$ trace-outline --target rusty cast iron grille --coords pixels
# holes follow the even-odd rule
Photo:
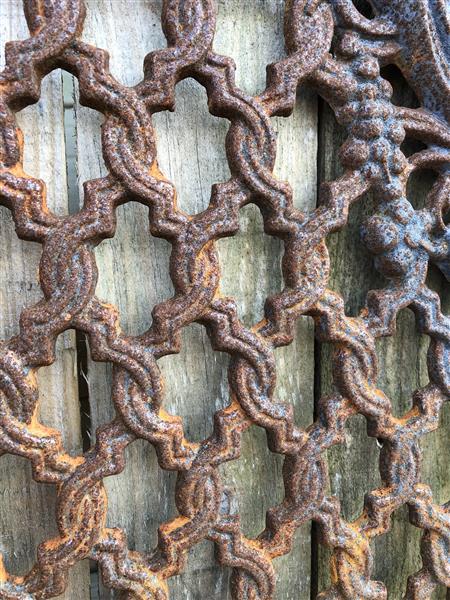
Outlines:
[[[22,311],[19,335],[0,344],[0,449],[31,460],[35,481],[56,485],[58,536],[41,543],[35,565],[25,577],[14,577],[0,564],[0,598],[51,598],[63,592],[71,565],[85,558],[98,561],[105,584],[131,598],[169,598],[167,579],[183,570],[188,550],[205,538],[215,543],[219,562],[232,568],[231,593],[236,600],[275,598],[274,558],[289,552],[296,529],[310,519],[317,524],[322,542],[332,548],[332,587],[318,595],[323,599],[386,599],[385,585],[371,579],[371,540],[387,531],[393,511],[407,503],[411,522],[422,530],[422,569],[409,577],[405,599],[429,599],[437,585],[450,586],[450,505],[437,505],[420,475],[421,437],[438,427],[439,413],[450,392],[450,320],[441,313],[439,296],[425,285],[429,260],[450,277],[450,230],[445,219],[450,207],[449,144],[449,55],[445,0],[370,0],[376,16],[366,19],[350,0],[287,0],[285,11],[286,58],[268,67],[266,90],[252,97],[235,86],[233,60],[214,53],[215,9],[213,0],[164,0],[162,20],[168,46],[146,56],[143,81],[131,88],[118,83],[108,71],[108,53],[80,41],[85,12],[82,0],[25,0],[24,7],[31,38],[6,44],[6,66],[1,76],[1,203],[11,211],[19,238],[42,243],[40,274],[43,299]],[[39,99],[41,78],[58,67],[78,77],[81,103],[105,114],[101,138],[108,176],[85,182],[83,208],[76,214],[60,217],[47,210],[45,183],[26,174],[22,167],[22,137],[14,113]],[[97,299],[94,247],[115,233],[115,211],[120,204],[133,201],[147,206],[151,234],[167,239],[172,245],[171,272],[175,295],[154,307],[152,327],[135,338],[120,331],[118,310]],[[206,211],[190,217],[177,208],[175,188],[158,169],[151,114],[174,109],[175,84],[190,76],[206,88],[210,113],[231,121],[226,142],[231,178],[214,186]],[[35,371],[55,360],[55,338],[70,327],[87,335],[93,359],[112,363],[115,419],[99,429],[95,445],[79,457],[68,456],[58,432],[37,422],[38,392]],[[276,143],[270,117],[290,115],[298,88],[313,87],[330,106],[348,136],[340,151],[344,175],[321,186],[318,208],[305,215],[294,208],[290,185],[273,177]],[[198,444],[185,439],[181,419],[166,413],[158,358],[180,351],[180,330],[194,321],[206,327],[214,348],[229,354],[230,405],[215,414],[213,435]],[[124,531],[105,527],[107,504],[102,479],[124,469],[124,449],[140,437],[156,447],[160,468],[177,471],[177,518],[160,526],[158,547],[150,555],[129,550]],[[254,202],[263,214],[265,232],[284,241],[284,290],[266,300],[264,321],[247,329],[238,318],[235,301],[219,294],[220,276],[215,240],[237,233],[239,210]],[[221,464],[239,457],[241,435],[253,423],[265,429],[270,450],[284,455],[285,500],[268,511],[266,529],[255,539],[246,538],[218,470]],[[294,424],[292,407],[279,402],[274,394],[275,376],[274,350],[293,341],[295,320],[302,314],[314,317],[317,339],[333,344],[334,393],[319,400],[316,421],[303,431]],[[378,201],[376,211],[362,226],[362,237],[386,283],[384,288],[368,292],[365,307],[355,319],[345,315],[343,298],[326,287],[330,271],[326,235],[346,225],[349,208],[370,190]],[[346,420],[359,412],[367,419],[369,435],[379,439],[381,486],[366,495],[363,514],[352,523],[343,519],[337,498],[327,495],[326,449],[341,442]],[[395,418],[389,398],[377,387],[376,338],[393,335],[398,311],[410,306],[421,332],[430,337],[428,357],[429,384],[413,393],[411,411]],[[416,93],[422,106],[414,109],[393,105],[391,84],[379,74],[381,66],[395,63]],[[421,210],[415,210],[405,195],[410,173],[425,168],[434,170],[438,177]],[[426,148],[406,158],[399,147],[406,136],[422,141]]]

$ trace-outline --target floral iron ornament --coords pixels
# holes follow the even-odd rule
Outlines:
[[[86,557],[98,561],[105,584],[131,598],[162,600],[169,597],[167,579],[183,570],[188,551],[204,538],[215,542],[218,562],[232,568],[231,591],[233,599],[266,600],[276,597],[273,559],[290,551],[296,529],[310,519],[318,524],[322,542],[332,548],[332,587],[318,595],[323,600],[386,599],[385,585],[371,579],[371,540],[387,531],[393,511],[407,503],[412,524],[422,529],[422,569],[409,578],[405,599],[429,599],[437,585],[450,586],[450,504],[438,506],[420,478],[420,437],[438,427],[439,413],[450,392],[450,319],[441,313],[438,295],[425,282],[429,260],[450,278],[450,230],[444,219],[450,208],[449,48],[444,0],[372,0],[375,18],[364,18],[350,0],[287,0],[285,14],[286,58],[268,67],[267,88],[256,98],[236,87],[232,59],[214,54],[215,7],[212,0],[164,0],[162,19],[168,47],[146,56],[144,80],[132,88],[118,83],[108,71],[108,53],[79,41],[85,13],[82,0],[24,0],[30,39],[6,44],[6,66],[0,78],[0,199],[13,215],[18,237],[43,244],[40,272],[43,299],[21,312],[19,335],[0,344],[0,450],[30,459],[36,481],[56,485],[58,536],[39,545],[36,564],[24,578],[8,574],[0,561],[0,599],[51,598],[63,592],[70,567]],[[41,78],[57,67],[78,77],[81,103],[105,114],[101,137],[108,176],[84,183],[84,206],[77,214],[61,217],[47,210],[45,183],[27,175],[22,168],[22,136],[13,114],[39,99]],[[167,239],[172,245],[170,272],[175,295],[154,307],[152,328],[138,337],[127,336],[120,330],[118,310],[95,297],[97,274],[93,248],[115,232],[115,208],[131,200],[148,206],[151,234]],[[175,188],[158,169],[151,115],[160,110],[173,110],[175,84],[190,76],[207,88],[209,112],[230,121],[226,144],[231,179],[213,186],[210,204],[204,212],[190,217],[177,208]],[[97,431],[96,445],[80,457],[68,456],[59,433],[38,423],[36,370],[55,361],[55,338],[69,327],[87,334],[93,359],[114,364],[112,395],[117,417]],[[293,207],[291,187],[273,177],[276,143],[270,117],[292,113],[298,86],[310,86],[328,102],[348,135],[339,155],[346,170],[338,180],[321,185],[319,208],[305,215]],[[185,439],[181,419],[166,412],[158,358],[180,351],[180,329],[195,321],[206,327],[214,349],[229,353],[229,406],[215,414],[213,435],[197,444]],[[124,448],[140,437],[155,446],[161,468],[177,471],[177,518],[160,526],[158,547],[150,555],[129,550],[124,531],[105,527],[107,501],[102,480],[124,469]],[[214,241],[238,232],[238,211],[249,202],[259,206],[267,233],[284,241],[284,290],[266,300],[265,319],[249,330],[240,322],[234,300],[220,295],[220,271]],[[314,317],[318,339],[334,344],[334,394],[320,399],[317,420],[303,431],[294,424],[292,407],[279,402],[274,394],[275,374],[274,350],[293,341],[295,320],[302,314]],[[255,539],[246,538],[218,470],[221,464],[239,457],[241,436],[254,423],[266,430],[270,450],[284,455],[285,500],[268,511],[266,529]],[[386,280],[385,288],[369,292],[365,308],[357,318],[346,317],[342,297],[327,288],[329,269],[326,235],[346,225],[349,207],[371,189],[378,207],[362,228],[362,238]],[[344,521],[337,498],[328,496],[325,450],[342,441],[346,420],[358,412],[366,417],[369,434],[382,442],[380,466],[382,485],[366,496],[363,514],[354,522]],[[394,334],[397,313],[407,305],[415,312],[420,330],[431,338],[428,356],[429,384],[413,394],[411,411],[398,418],[393,415],[390,401],[377,386],[376,338]],[[423,108],[411,109],[392,105],[392,87],[380,74],[380,66],[396,63],[416,93]],[[412,171],[423,168],[433,169],[438,176],[422,210],[415,210],[408,200],[405,187]],[[427,147],[407,159],[399,147],[406,136],[420,140]]]

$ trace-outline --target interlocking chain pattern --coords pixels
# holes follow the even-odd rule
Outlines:
[[[385,585],[371,579],[371,540],[387,531],[393,511],[407,503],[412,524],[422,529],[422,569],[409,578],[405,599],[429,599],[437,585],[450,586],[450,505],[435,505],[430,488],[420,482],[420,437],[438,427],[439,414],[450,388],[450,320],[441,313],[439,297],[425,283],[429,260],[450,277],[450,230],[443,217],[450,208],[448,150],[450,144],[448,43],[444,0],[371,0],[376,16],[366,19],[350,0],[287,0],[285,14],[286,58],[268,67],[267,88],[258,96],[248,95],[235,85],[233,60],[214,53],[215,8],[213,0],[165,0],[161,19],[168,46],[145,57],[145,78],[133,88],[118,83],[108,71],[108,53],[80,41],[85,12],[82,0],[24,0],[24,7],[31,38],[6,44],[6,67],[0,78],[1,203],[12,212],[18,237],[43,244],[39,276],[44,298],[21,312],[19,335],[0,344],[0,449],[30,459],[36,481],[56,485],[58,536],[40,544],[36,564],[25,577],[14,577],[0,564],[0,598],[50,598],[63,592],[71,565],[87,557],[99,562],[105,584],[131,598],[168,599],[167,579],[183,570],[188,550],[204,538],[215,542],[218,562],[232,568],[231,587],[233,599],[274,599],[276,578],[272,559],[289,552],[296,529],[311,518],[319,525],[322,542],[332,548],[332,587],[318,595],[323,600],[385,599]],[[22,136],[13,113],[38,100],[42,78],[57,67],[78,77],[81,103],[103,113],[102,144],[108,175],[84,184],[84,206],[76,215],[57,216],[47,209],[45,183],[24,173],[22,165]],[[154,307],[152,328],[135,338],[120,331],[118,310],[95,297],[97,273],[93,248],[115,232],[117,206],[132,201],[148,206],[151,235],[166,238],[172,245],[170,269],[175,295]],[[151,114],[174,109],[174,86],[185,77],[193,77],[206,88],[210,113],[231,121],[225,145],[232,178],[213,186],[209,208],[191,217],[177,208],[175,188],[158,169]],[[115,419],[98,430],[95,446],[80,457],[68,456],[59,433],[38,423],[36,370],[55,361],[55,338],[70,327],[87,334],[93,359],[112,363]],[[337,180],[321,185],[319,208],[306,215],[294,208],[291,187],[273,177],[276,143],[270,117],[291,114],[299,84],[314,88],[329,104],[348,136],[339,153],[346,172]],[[164,411],[163,383],[157,362],[160,357],[180,351],[180,330],[194,321],[205,326],[214,348],[229,354],[230,405],[215,414],[213,435],[198,444],[185,439],[181,419]],[[158,546],[151,555],[129,550],[124,531],[105,527],[107,504],[102,479],[124,469],[124,449],[139,437],[156,447],[160,468],[177,471],[177,518],[160,526]],[[215,241],[238,232],[238,211],[249,202],[259,206],[266,233],[284,240],[283,291],[266,299],[265,319],[249,330],[239,320],[235,301],[220,295],[220,274]],[[244,537],[229,491],[220,480],[219,465],[239,457],[241,436],[253,423],[265,429],[270,450],[284,455],[285,500],[268,511],[266,528],[255,540]],[[316,421],[303,431],[294,423],[293,408],[276,399],[274,349],[291,343],[299,315],[313,316],[319,340],[333,343],[334,393],[319,400]],[[387,285],[368,294],[366,305],[357,318],[346,316],[342,297],[327,288],[330,267],[325,238],[346,224],[349,207],[371,189],[377,201],[376,211],[363,226],[363,239]],[[327,495],[326,449],[342,441],[346,421],[358,412],[366,417],[369,434],[381,441],[381,487],[366,495],[363,513],[354,523],[343,520],[338,500]],[[397,312],[407,306],[415,312],[419,329],[430,337],[428,357],[429,384],[414,393],[410,411],[398,418],[393,415],[389,398],[377,387],[376,338],[394,334]],[[423,107],[415,110],[391,104],[392,86],[380,76],[380,65],[397,64],[417,94]],[[409,174],[422,167],[434,170],[438,177],[422,209],[416,211],[405,196]],[[426,149],[406,158],[399,147],[406,135],[426,143]]]

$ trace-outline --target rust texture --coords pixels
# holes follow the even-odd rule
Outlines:
[[[204,538],[215,542],[218,563],[232,568],[231,597],[248,600],[275,598],[276,578],[273,559],[289,552],[297,528],[310,519],[317,523],[322,543],[332,548],[332,586],[318,595],[321,600],[385,599],[385,586],[371,578],[371,540],[387,531],[393,511],[407,503],[411,522],[422,530],[422,570],[409,577],[405,599],[429,599],[437,585],[450,586],[450,505],[437,505],[420,475],[420,437],[437,428],[440,410],[450,394],[450,320],[441,313],[439,296],[425,285],[429,260],[450,278],[450,229],[445,220],[450,207],[448,27],[445,0],[370,0],[376,16],[366,19],[350,0],[287,0],[285,14],[286,57],[267,68],[267,89],[252,97],[235,86],[233,60],[214,53],[215,9],[213,0],[165,0],[161,18],[168,45],[145,58],[143,81],[131,88],[118,83],[108,71],[108,53],[80,41],[85,11],[82,0],[24,0],[30,39],[6,43],[6,66],[0,78],[0,199],[13,215],[18,237],[43,244],[39,273],[43,299],[22,311],[19,335],[0,344],[0,451],[28,458],[36,481],[56,485],[58,536],[40,544],[35,565],[25,577],[13,576],[0,564],[0,598],[51,598],[63,592],[71,565],[87,557],[98,562],[105,585],[120,591],[121,597],[162,600],[169,597],[168,579],[184,568],[188,551]],[[26,174],[22,166],[22,137],[14,113],[39,99],[41,78],[57,67],[78,77],[81,103],[103,113],[102,142],[108,176],[84,183],[84,207],[74,215],[57,216],[47,209],[45,183]],[[95,296],[97,276],[94,248],[115,232],[117,206],[135,201],[148,207],[150,234],[168,239],[172,247],[170,269],[175,295],[154,307],[152,328],[138,337],[127,336],[120,330],[118,311]],[[231,122],[225,144],[232,178],[213,186],[209,208],[191,217],[177,207],[175,188],[158,169],[151,114],[174,109],[174,86],[188,76],[206,87],[210,112]],[[55,339],[68,328],[87,334],[93,359],[114,364],[112,397],[117,418],[98,429],[95,445],[79,457],[68,456],[59,433],[38,423],[36,370],[55,361]],[[315,89],[330,106],[348,136],[339,153],[346,172],[338,179],[321,185],[318,208],[306,215],[294,208],[291,187],[272,175],[277,145],[270,117],[289,116],[304,85]],[[215,414],[213,434],[198,444],[185,438],[181,419],[164,411],[164,388],[157,361],[160,357],[180,351],[180,330],[194,321],[205,327],[215,350],[229,353],[229,405]],[[176,502],[178,517],[160,525],[157,548],[149,555],[130,550],[123,530],[106,528],[107,501],[102,480],[123,470],[125,447],[142,437],[156,448],[161,469],[177,470]],[[282,239],[284,289],[266,300],[264,320],[248,329],[239,321],[235,300],[220,295],[220,273],[215,241],[238,232],[238,211],[249,202],[259,206],[266,234]],[[334,393],[319,400],[316,421],[303,431],[295,424],[292,407],[276,399],[274,350],[293,341],[295,320],[302,314],[314,317],[317,339],[333,344]],[[268,510],[265,530],[254,540],[244,537],[230,492],[221,479],[219,465],[239,457],[241,434],[255,423],[266,430],[269,449],[284,456],[284,501]],[[385,281],[385,288],[369,291],[365,307],[357,317],[346,316],[341,296],[327,288],[330,266],[325,238],[346,224],[349,207],[370,190],[377,200],[376,212],[362,226],[362,237]],[[369,435],[379,439],[381,486],[366,495],[362,514],[354,523],[343,520],[338,500],[327,493],[326,449],[342,442],[346,420],[358,412],[366,417]],[[377,386],[376,338],[395,334],[396,314],[406,306],[415,311],[418,328],[431,339],[428,354],[429,384],[414,393],[408,413],[394,417],[389,399]],[[422,107],[414,109],[393,105],[391,84],[380,75],[380,66],[396,64],[418,96]],[[406,184],[412,171],[425,168],[434,170],[438,177],[421,210],[407,201]],[[407,158],[399,147],[406,136],[422,141],[426,148]]]

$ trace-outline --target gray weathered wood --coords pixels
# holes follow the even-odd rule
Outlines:
[[[229,178],[224,149],[227,122],[210,116],[207,110],[205,91],[191,79],[177,86],[177,105],[175,114],[162,113],[155,116],[160,167],[176,185],[180,207],[190,213],[198,212],[208,205],[211,183]],[[128,205],[118,210],[118,232],[113,240],[102,243],[96,252],[100,273],[98,295],[117,305],[122,313],[122,327],[132,333],[142,332],[150,325],[153,306],[173,293],[168,273],[169,246],[166,241],[149,237],[146,211],[136,205]],[[166,382],[166,408],[183,416],[187,434],[194,439],[202,439],[211,432],[213,412],[228,403],[226,376],[228,357],[212,351],[204,329],[198,325],[192,325],[183,332],[183,343],[180,355],[163,358],[160,363]],[[173,502],[174,475],[162,472],[157,465],[154,450],[147,444],[138,441],[127,452],[127,468],[122,474],[107,481],[109,500],[108,524],[125,528],[132,548],[149,551],[155,543],[158,524],[176,514]],[[280,261],[282,250],[280,241],[264,236],[262,221],[255,207],[248,207],[242,211],[241,231],[237,237],[220,241],[218,245],[223,273],[222,292],[237,299],[241,316],[248,325],[261,319],[265,296],[281,287]],[[264,87],[265,65],[283,56],[282,4],[276,0],[243,4],[236,1],[219,3],[218,31],[215,49],[238,59],[238,84],[253,94]],[[88,14],[84,38],[111,51],[111,71],[122,81],[130,85],[140,79],[142,58],[149,50],[166,45],[159,26],[160,2],[132,2],[132,10],[123,12],[118,2],[87,1]],[[236,489],[245,532],[253,537],[263,529],[265,510],[282,498],[281,459],[268,451],[264,432],[253,427],[244,437],[242,459],[223,468],[227,483]],[[316,102],[307,94],[297,105],[293,118],[275,120],[280,146],[276,175],[289,178],[295,190],[297,204],[306,210],[314,205],[316,192]],[[297,338],[291,347],[277,351],[279,396],[297,406],[299,423],[306,425],[312,421],[313,393],[313,326],[305,319],[299,323]],[[170,581],[172,598],[227,598],[228,572],[215,566],[212,545],[206,541],[191,552],[186,572]],[[279,576],[278,599],[309,598],[310,548],[309,525],[299,531],[293,553],[276,561]],[[103,174],[99,137],[100,117],[87,109],[77,107],[78,166],[81,181]],[[110,396],[110,367],[89,362],[87,375],[91,407],[92,431],[113,416]],[[106,599],[112,595],[100,585],[99,596]]]
[[[377,341],[379,365],[379,386],[392,400],[395,414],[402,414],[410,408],[412,392],[428,382],[426,359],[428,339],[416,331],[413,313],[407,309],[399,312],[395,336]],[[379,450],[375,439],[367,436],[365,419],[359,415],[349,420],[345,444],[334,447],[328,451],[331,491],[340,498],[344,517],[349,520],[357,518],[363,509],[364,493],[379,486],[381,482],[378,469]],[[340,232],[329,237],[328,244],[332,265],[329,287],[341,293],[346,301],[346,313],[355,316],[364,305],[367,290],[384,287],[385,281],[374,269],[371,257],[360,240],[359,229],[366,215],[374,213],[374,198],[366,197],[350,210],[349,225]],[[407,507],[403,507],[394,513],[391,530],[373,542],[374,558],[373,578],[385,582],[390,598],[400,600],[405,592],[407,577],[420,568],[420,542],[421,532],[409,523]],[[450,496],[448,468],[450,413],[447,406],[444,410],[440,429],[422,439],[424,453],[423,468],[423,481],[431,485],[437,501],[444,503]],[[322,181],[333,179],[342,172],[336,153],[344,139],[342,131],[329,108],[325,105],[320,112],[319,155],[319,176]],[[320,394],[327,394],[331,389],[331,348],[324,344],[320,352],[320,365],[315,365],[320,373]],[[318,585],[319,591],[329,586],[329,550],[319,548]],[[427,178],[422,176],[411,188],[411,200],[417,206],[422,203],[427,189]],[[442,292],[447,291],[440,296],[447,299],[443,309],[449,311],[448,285],[437,270],[432,270],[431,283]],[[408,104],[411,100],[411,92],[400,82],[396,87],[395,102]],[[444,588],[433,595],[434,600],[444,600],[447,594]]]
[[[44,80],[42,101],[18,115],[26,137],[25,170],[47,181],[50,207],[59,213],[76,210],[82,201],[82,182],[105,174],[100,141],[101,115],[76,103],[73,117],[65,94],[66,111],[64,119],[61,72],[55,72]],[[95,252],[99,269],[97,296],[119,306],[122,329],[134,335],[150,327],[152,307],[174,293],[168,271],[170,244],[149,235],[147,210],[134,203],[118,208],[118,229],[114,239],[102,242]],[[208,114],[205,89],[191,79],[177,85],[175,114],[162,112],[154,116],[160,168],[176,185],[180,207],[191,215],[208,206],[211,184],[229,178],[224,146],[228,122]],[[69,452],[81,452],[79,389],[84,400],[83,381],[77,381],[77,354],[81,361],[90,404],[86,434],[94,441],[96,428],[112,419],[111,366],[91,361],[70,331],[58,339],[56,364],[39,372],[42,422],[60,428]],[[199,441],[211,433],[213,413],[228,403],[227,369],[229,356],[213,351],[203,327],[195,323],[183,330],[181,353],[159,360],[166,385],[166,409],[183,417],[187,437]],[[336,155],[343,137],[329,108],[321,106],[319,128],[315,96],[301,91],[293,117],[273,119],[279,143],[275,174],[293,185],[296,205],[306,211],[314,209],[317,182],[334,178],[341,172]],[[174,493],[176,474],[160,470],[153,447],[140,439],[126,450],[127,466],[122,474],[105,480],[109,501],[107,524],[126,530],[130,548],[150,552],[156,543],[157,525],[175,516]],[[240,233],[217,243],[222,273],[221,292],[236,299],[241,319],[249,326],[261,320],[265,297],[281,289],[281,242],[263,233],[261,216],[254,205],[241,210]],[[253,95],[265,87],[265,65],[283,56],[282,0],[220,0],[215,50],[237,60],[237,84]],[[54,488],[33,483],[27,461],[8,455],[0,458],[0,550],[5,552],[6,567],[21,574],[33,564],[37,543],[54,532]],[[86,0],[87,12],[84,40],[109,50],[111,73],[128,86],[142,79],[142,59],[151,50],[166,46],[160,25],[161,0],[132,0],[123,11],[123,3],[113,0]],[[282,458],[269,452],[264,431],[254,426],[243,437],[241,458],[222,467],[223,480],[235,491],[244,533],[253,538],[264,528],[265,511],[282,499]],[[296,339],[291,346],[276,351],[279,398],[294,405],[299,426],[312,423],[314,398],[331,390],[330,349],[323,345],[314,356],[313,326],[309,318],[299,320]],[[379,486],[377,443],[367,436],[365,421],[361,416],[350,419],[345,443],[328,451],[331,491],[341,498],[344,517],[351,520],[361,513],[365,492]],[[0,209],[0,235],[4,246],[0,261],[0,334],[7,338],[17,332],[19,311],[41,297],[37,277],[40,246],[17,240],[8,210]],[[397,415],[409,408],[412,391],[426,383],[426,338],[414,332],[414,315],[408,309],[399,314],[396,336],[378,342],[380,386],[393,401]],[[359,238],[359,225],[375,206],[369,197],[352,209],[348,228],[328,239],[333,270],[329,286],[344,296],[348,314],[358,314],[369,289],[384,286]],[[374,541],[374,578],[386,582],[390,599],[401,599],[408,576],[420,567],[419,544],[420,532],[409,524],[405,507],[394,514],[392,531]],[[328,552],[320,547],[317,564],[311,565],[311,548],[316,542],[308,524],[298,530],[292,554],[275,560],[278,579],[277,600],[305,600],[328,585]],[[228,598],[229,571],[215,565],[212,543],[202,542],[191,551],[185,572],[169,581],[172,599]],[[423,481],[431,485],[438,503],[448,501],[450,494],[448,471],[450,407],[445,406],[440,429],[424,439]],[[87,561],[73,568],[68,591],[60,598],[75,600],[118,598],[93,571],[90,592]],[[2,40],[27,36],[20,0],[0,0]],[[441,292],[446,313],[450,310],[450,291],[439,273],[431,269],[430,285]],[[428,183],[426,173],[412,185],[412,199],[419,204]],[[410,91],[400,86],[397,102],[413,102]],[[65,76],[65,85],[77,89],[71,76]],[[444,600],[446,590],[438,590],[433,599]],[[73,180],[77,172],[80,196]],[[317,147],[319,143],[319,170],[317,174]],[[66,177],[65,155],[70,163]]]
[[[25,459],[10,455],[0,457],[0,552],[4,553],[5,566],[14,574],[25,574],[35,562],[37,545],[57,532],[54,512],[55,488],[49,485],[37,484],[32,480],[30,465]],[[61,72],[57,70],[45,79],[42,88],[42,97],[39,103],[24,110],[18,115],[18,122],[25,135],[24,166],[26,172],[47,182],[49,208],[59,214],[67,213],[67,196]],[[4,340],[18,333],[19,316],[22,309],[36,302],[42,296],[38,282],[38,270],[41,248],[39,244],[18,240],[10,212],[2,207],[0,211],[0,236],[2,247],[0,258],[0,335]],[[74,455],[81,451],[80,416],[79,412],[75,338],[74,332],[67,332],[59,337],[56,351],[57,359],[54,364],[38,371],[40,394],[40,419],[45,424],[59,429],[62,433],[67,451]],[[4,41],[28,37],[21,1],[10,0],[0,3],[1,43],[3,53]],[[69,600],[86,600],[89,594],[89,572],[87,563],[80,563],[71,570],[67,592],[59,597]]]

